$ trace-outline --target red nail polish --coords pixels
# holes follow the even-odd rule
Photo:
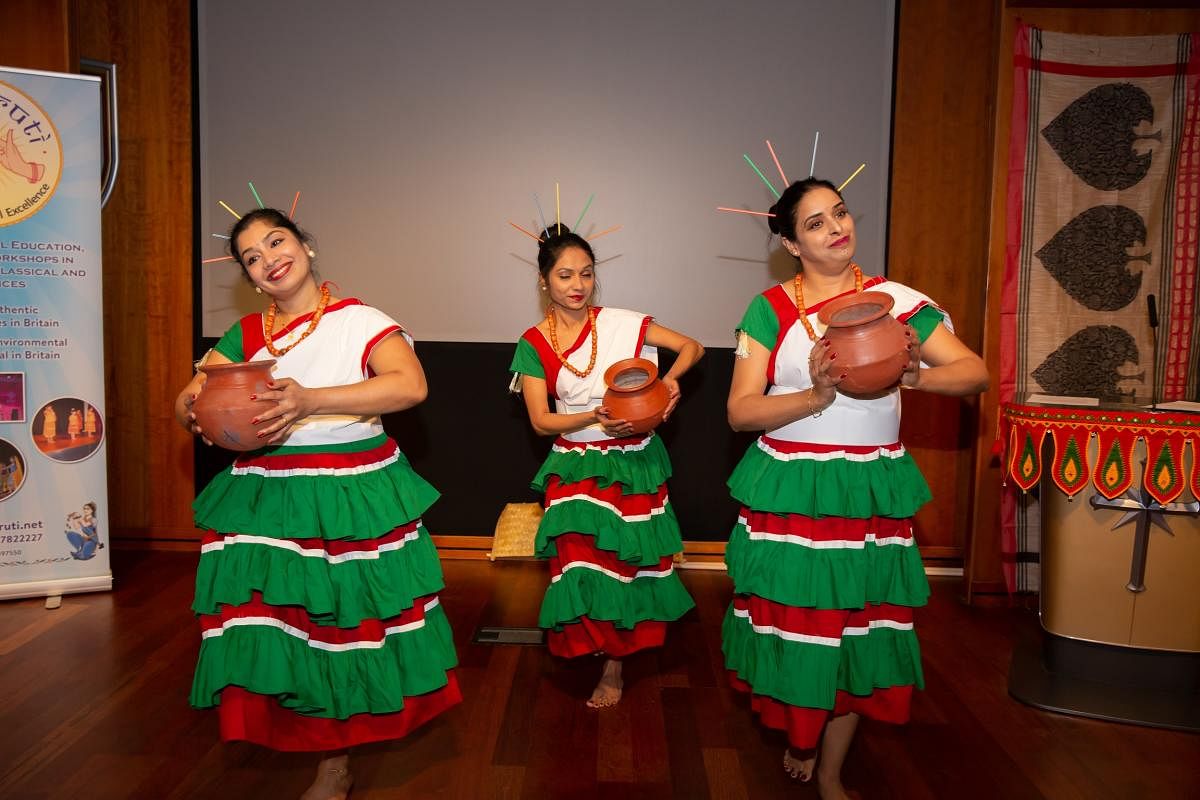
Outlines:
[[[252,394],[250,397],[250,400],[253,401],[257,400],[257,396],[256,394]]]
[[[837,358],[837,353],[834,353],[830,355],[830,359],[831,361]]]

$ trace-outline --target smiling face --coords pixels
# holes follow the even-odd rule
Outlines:
[[[836,192],[823,187],[816,187],[805,194],[797,204],[795,214],[795,239],[783,238],[785,248],[807,265],[848,262],[853,256],[856,244],[854,222],[844,202]]]
[[[573,310],[580,310],[585,308],[590,300],[595,286],[595,274],[594,265],[591,258],[582,248],[571,246],[563,250],[544,278],[550,300],[564,309]]]
[[[276,226],[265,220],[254,220],[238,234],[234,245],[239,259],[252,283],[274,298],[289,294],[304,283],[310,276],[311,264],[307,247],[293,232],[282,226]]]

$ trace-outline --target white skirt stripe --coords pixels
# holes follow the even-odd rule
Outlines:
[[[384,468],[398,460],[400,453],[397,448],[389,457],[376,462],[349,467],[332,468],[328,467],[314,468],[270,469],[259,466],[250,466],[240,467],[235,465],[232,469],[232,475],[258,475],[263,477],[282,478],[305,476],[349,476],[366,474]]]
[[[588,452],[598,452],[603,455],[613,452],[634,452],[646,449],[653,437],[651,436],[639,442],[623,445],[611,445],[601,448],[589,442],[583,447],[565,447],[557,443],[552,446],[552,452],[563,454],[573,454],[581,456]]]
[[[334,643],[312,640],[308,633],[273,617],[241,617],[224,621],[221,627],[202,631],[202,638],[207,639],[221,636],[229,629],[240,627],[273,627],[296,638],[306,641],[309,647],[330,652],[343,652],[368,649],[382,649],[385,645],[387,636],[408,632],[424,627],[426,620],[423,618],[412,622],[388,627],[384,629],[384,639],[342,643]],[[434,598],[423,606],[426,613],[439,604],[438,598]]]
[[[612,504],[584,493],[580,493],[556,498],[548,503],[550,507],[570,502],[587,502],[609,511],[619,517],[625,522],[642,522],[651,520],[655,516],[665,513],[666,505],[652,507],[649,513],[624,515],[616,506]]]
[[[593,563],[584,561],[572,561],[563,565],[559,574],[555,575],[551,578],[551,583],[558,582],[568,570],[581,568],[596,571],[623,583],[631,583],[638,578],[662,578],[670,576],[674,571],[672,566],[665,570],[638,570],[633,577],[624,576]]]
[[[738,523],[746,529],[748,538],[753,541],[769,541],[797,545],[812,549],[848,549],[863,550],[868,542],[881,546],[895,545],[909,547],[915,546],[915,539],[911,537],[894,536],[880,537],[873,533],[866,533],[864,540],[815,540],[800,535],[771,533],[753,529],[744,515],[739,515]]]
[[[867,626],[848,627],[843,629],[843,636],[864,636],[869,634],[871,630],[886,628],[903,631],[912,631],[914,627],[913,623],[903,623],[898,621],[886,619],[871,620]]]
[[[835,637],[828,637],[804,634],[784,630],[774,626],[756,624],[751,617],[747,609],[733,608],[734,616],[745,618],[756,633],[775,636],[788,641],[832,647],[840,647],[840,639]]]
[[[760,438],[756,441],[758,448],[777,461],[791,461],[800,460],[821,462],[839,460],[862,463],[876,461],[882,458],[898,459],[904,456],[906,452],[905,448],[878,447],[867,453],[854,453],[843,450],[836,450],[828,452],[801,452],[787,453],[777,450]]]
[[[236,545],[260,545],[289,551],[307,558],[323,558],[328,564],[337,564],[357,560],[378,560],[383,553],[399,550],[408,542],[416,541],[419,537],[419,529],[407,533],[402,539],[389,542],[370,550],[354,551],[333,555],[321,548],[303,548],[296,541],[246,534],[225,535],[221,540],[208,543],[201,547],[201,553],[217,552]]]

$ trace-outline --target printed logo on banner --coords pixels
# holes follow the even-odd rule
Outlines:
[[[28,96],[10,84],[0,81],[0,227],[16,224],[34,215],[44,207],[56,190],[62,170],[62,150],[57,131],[48,114]]]

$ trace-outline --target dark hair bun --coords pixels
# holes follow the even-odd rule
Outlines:
[[[570,235],[572,232],[568,226],[564,224],[560,225],[556,223],[549,226],[541,232],[541,237],[542,241],[540,246],[545,246],[553,239]]]
[[[767,218],[767,222],[770,232],[777,235],[781,233],[778,220],[778,203],[771,206],[767,211],[772,215]]]

